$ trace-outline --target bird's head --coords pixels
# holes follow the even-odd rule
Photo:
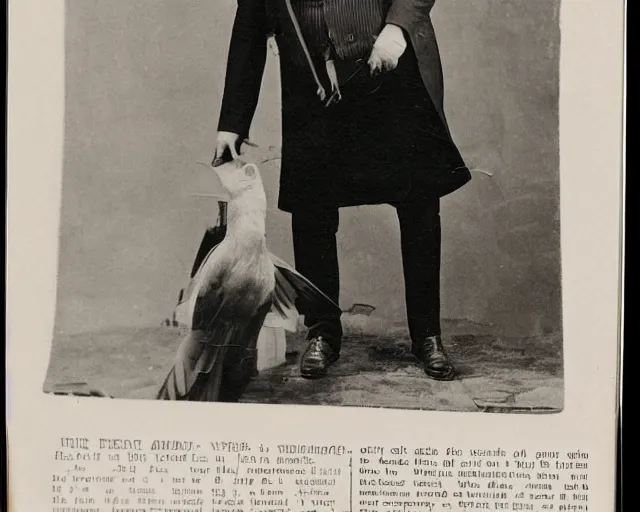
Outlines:
[[[252,163],[246,163],[239,160],[235,160],[213,168],[220,180],[223,187],[228,194],[231,200],[236,199],[242,196],[249,195],[257,199],[264,196],[264,188],[258,167]]]

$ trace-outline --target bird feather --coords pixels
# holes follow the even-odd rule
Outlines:
[[[273,296],[272,312],[284,318],[290,318],[292,313],[299,311],[319,310],[334,312],[339,315],[341,308],[309,280],[280,258],[271,253],[270,254],[275,270],[276,284]]]

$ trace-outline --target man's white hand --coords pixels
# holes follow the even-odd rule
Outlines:
[[[222,158],[227,149],[228,149],[233,159],[239,158],[237,150],[239,135],[231,132],[220,131],[217,135],[216,148],[214,159],[214,165],[217,165],[216,161]]]
[[[407,43],[403,31],[399,26],[387,23],[376,39],[371,55],[368,62],[371,72],[382,71],[386,71],[395,69],[400,58],[406,49]]]

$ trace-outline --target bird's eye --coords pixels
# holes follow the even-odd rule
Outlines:
[[[256,177],[256,173],[257,169],[255,165],[253,164],[248,164],[243,167],[243,170],[246,177],[252,179]]]

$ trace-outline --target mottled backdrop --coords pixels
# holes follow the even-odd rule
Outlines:
[[[192,192],[215,189],[217,183],[195,162],[212,157],[229,38],[235,5],[234,0],[68,0],[66,28],[66,130],[56,331],[60,336],[112,327],[157,325],[169,315],[185,282],[204,229],[216,216],[215,202],[188,195]],[[469,163],[495,173],[491,178],[478,173],[470,185],[443,200],[444,261],[443,268],[443,316],[494,325],[495,335],[527,336],[561,331],[558,133],[559,0],[437,0],[433,16],[444,62],[447,113],[455,137]],[[340,252],[344,307],[357,300],[377,306],[376,315],[398,321],[405,317],[397,221],[393,209],[381,206],[344,210],[341,215]],[[279,134],[278,62],[271,55],[251,138],[260,144],[278,144]],[[289,216],[275,209],[279,167],[274,163],[264,168],[269,204],[268,241],[273,252],[292,262]]]

